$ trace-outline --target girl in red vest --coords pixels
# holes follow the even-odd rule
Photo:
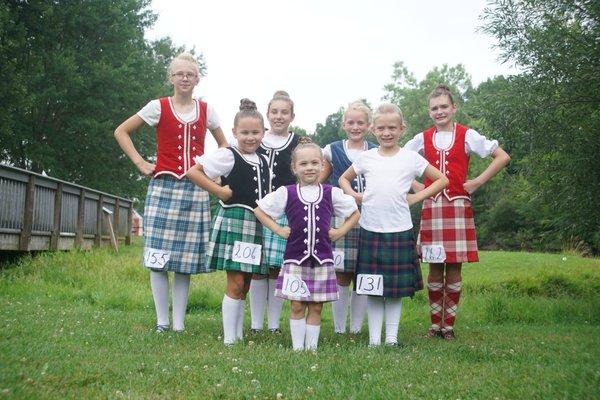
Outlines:
[[[217,114],[207,103],[192,98],[193,90],[200,80],[197,61],[190,53],[182,53],[175,57],[168,68],[168,78],[173,87],[173,96],[151,101],[138,112],[123,122],[115,131],[115,137],[120,146],[142,174],[152,176],[146,198],[144,214],[144,250],[143,265],[150,269],[150,279],[157,317],[156,332],[163,332],[169,329],[169,283],[167,271],[174,271],[173,296],[173,331],[184,331],[184,319],[188,298],[190,275],[212,271],[205,264],[205,245],[208,241],[210,225],[209,194],[195,185],[185,177],[186,171],[194,165],[193,157],[203,155],[206,130],[210,131],[220,148],[227,145]],[[156,164],[146,161],[135,148],[130,135],[145,124],[156,127],[157,149]]]
[[[499,146],[497,140],[489,140],[474,130],[453,121],[457,109],[448,86],[440,85],[429,96],[429,114],[435,125],[427,130],[418,134],[406,144],[404,148],[422,153],[429,163],[439,169],[449,180],[449,185],[439,194],[424,201],[422,210],[419,243],[422,260],[429,263],[428,289],[431,321],[432,324],[428,331],[428,337],[441,337],[448,340],[455,339],[453,327],[458,307],[462,283],[461,272],[462,262],[478,262],[478,254],[471,200],[471,194],[495,175],[510,161],[509,155]],[[473,152],[482,158],[490,156],[494,159],[481,174],[473,179],[468,179],[469,157]],[[417,182],[412,186],[418,192],[432,183],[426,179],[423,185]]]

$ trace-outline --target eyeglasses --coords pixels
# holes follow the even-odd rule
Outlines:
[[[179,80],[187,79],[190,80],[197,77],[197,74],[193,73],[188,73],[179,72],[171,74],[172,77],[176,77]]]

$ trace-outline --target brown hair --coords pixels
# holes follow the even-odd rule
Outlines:
[[[428,103],[432,98],[439,97],[445,95],[447,95],[452,105],[455,105],[452,94],[449,87],[445,85],[441,84],[442,85],[439,85],[429,94],[428,99]]]
[[[293,166],[296,160],[296,153],[301,150],[311,148],[317,149],[322,158],[322,151],[319,145],[313,142],[309,137],[303,136],[298,138],[298,145],[296,146],[292,152],[291,157],[291,162],[292,166]]]
[[[378,117],[384,114],[397,114],[400,119],[402,128],[406,128],[406,123],[403,117],[403,114],[399,107],[394,104],[390,103],[383,103],[377,107],[373,115],[373,125]]]
[[[294,114],[294,104],[289,95],[286,91],[281,90],[277,90],[274,94],[272,98],[269,102],[268,105],[267,112],[269,112],[272,102],[280,100],[287,102],[290,106],[291,110],[291,113]]]
[[[255,102],[246,98],[240,100],[239,110],[236,114],[234,118],[234,128],[236,128],[240,119],[245,118],[253,118],[258,120],[261,122],[261,126],[264,126],[264,122],[263,117],[257,109]]]

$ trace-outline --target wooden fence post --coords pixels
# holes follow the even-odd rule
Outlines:
[[[85,217],[85,203],[86,191],[82,188],[80,192],[80,196],[78,200],[78,211],[76,232],[75,241],[75,247],[81,249],[83,246],[83,240]]]
[[[103,209],[104,197],[103,195],[99,195],[97,206],[97,214],[96,229],[96,233],[94,241],[95,246],[100,247],[102,243],[102,229]]]
[[[19,250],[24,251],[29,250],[29,245],[30,245],[33,221],[33,216],[35,196],[35,175],[29,175],[29,180],[27,185],[23,219],[23,223],[21,232],[19,244]]]
[[[61,215],[62,209],[63,183],[59,182],[57,186],[55,195],[54,212],[53,231],[52,229],[50,240],[50,250],[57,250],[60,234]]]
[[[129,202],[129,205],[127,217],[127,226],[126,228],[127,230],[125,238],[125,244],[127,245],[131,245],[132,241],[132,235],[133,215],[133,202]]]
[[[119,238],[120,218],[120,206],[119,199],[115,198],[114,220],[114,229],[117,242],[118,244]]]

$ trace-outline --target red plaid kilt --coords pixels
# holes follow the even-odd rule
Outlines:
[[[417,242],[418,250],[421,255],[421,245],[439,244],[444,246],[446,257],[445,263],[456,263],[475,262],[479,261],[475,227],[471,202],[465,199],[457,199],[451,202],[442,194],[435,202],[430,198],[426,199],[423,203],[419,236]]]

